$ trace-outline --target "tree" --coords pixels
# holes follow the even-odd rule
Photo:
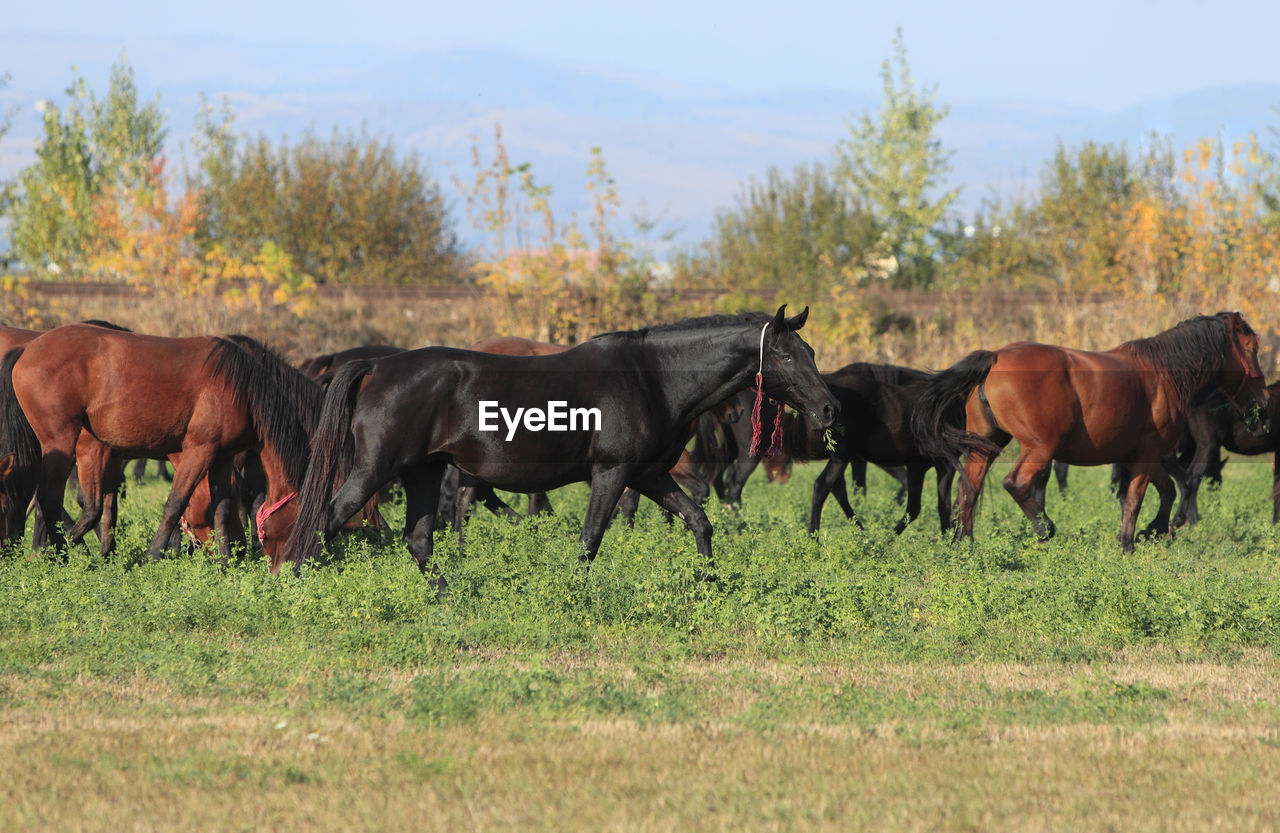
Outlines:
[[[112,67],[107,98],[99,102],[80,76],[67,88],[65,110],[48,101],[43,106],[43,136],[36,148],[37,161],[22,172],[19,179],[20,193],[14,207],[12,241],[14,252],[31,268],[74,273],[85,270],[87,253],[95,236],[101,208],[95,203],[108,193],[121,202],[115,207],[121,213],[133,213],[130,202],[143,190],[153,187],[165,133],[164,119],[158,100],[144,105],[139,102],[132,69],[123,60]]]
[[[230,130],[230,113],[214,120],[206,110],[198,129],[199,177],[191,186],[200,189],[201,219],[195,235],[201,250],[240,260],[253,260],[268,246],[279,247],[301,271],[320,283],[341,284],[440,284],[456,280],[463,266],[463,259],[442,192],[415,155],[399,157],[390,143],[363,136],[335,133],[326,143],[309,132],[298,144],[273,144],[264,137],[239,143]]]
[[[772,167],[762,181],[751,180],[739,196],[734,207],[717,214],[712,238],[680,266],[681,275],[690,281],[746,289],[773,289],[790,297],[823,298],[832,284],[863,274],[873,256],[880,229],[868,212],[851,200],[820,164],[797,167],[789,177]]]
[[[945,214],[958,195],[959,188],[937,193],[951,169],[949,153],[934,132],[950,108],[935,104],[935,88],[916,88],[907,63],[907,51],[900,29],[894,41],[894,59],[883,62],[881,70],[883,97],[877,120],[866,114],[837,147],[837,179],[856,198],[866,201],[881,226],[884,242],[890,254],[899,261],[895,282],[901,285],[924,286],[932,284],[939,250],[938,237]]]

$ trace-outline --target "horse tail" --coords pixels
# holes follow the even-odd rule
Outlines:
[[[361,381],[373,368],[373,362],[358,359],[342,366],[327,389],[317,428],[312,438],[312,452],[299,495],[297,520],[285,547],[285,554],[294,561],[295,568],[305,561],[318,558],[323,546],[322,535],[327,534],[327,515],[335,481],[350,471],[354,457],[354,443],[351,431],[351,424]]]
[[[13,452],[14,458],[12,471],[0,484],[10,500],[15,512],[25,513],[38,484],[41,459],[41,445],[17,400],[12,380],[14,366],[24,352],[24,346],[18,346],[6,353],[0,363],[0,457]]]
[[[965,430],[964,402],[970,392],[985,380],[996,360],[997,354],[993,351],[978,350],[971,353],[951,367],[912,387],[915,399],[911,420],[911,428],[919,450],[923,456],[942,461],[954,472],[959,472],[959,458],[974,451],[998,453],[1000,446],[979,435]],[[960,488],[963,493],[969,488],[967,479],[960,477]]]

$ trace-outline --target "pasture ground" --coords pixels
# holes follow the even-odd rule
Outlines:
[[[1114,541],[1119,516],[1102,469],[1073,469],[1070,495],[1049,497],[1059,536],[1041,546],[993,476],[972,545],[946,546],[938,536],[930,495],[920,521],[896,540],[890,531],[899,514],[887,477],[873,473],[871,495],[857,501],[866,528],[846,523],[832,503],[816,541],[802,534],[815,467],[800,468],[787,487],[751,482],[741,517],[712,508],[720,583],[699,583],[693,538],[646,507],[635,530],[613,529],[589,574],[574,567],[585,488],[553,494],[558,516],[513,527],[484,515],[471,523],[466,559],[447,536],[436,548],[453,592],[437,604],[400,545],[352,541],[329,563],[276,579],[253,557],[224,570],[204,554],[140,563],[164,493],[158,481],[132,490],[122,509],[121,553],[109,562],[79,550],[66,566],[19,551],[0,559],[0,830],[403,830],[407,829],[710,830],[1274,830],[1280,826],[1280,553],[1270,519],[1270,466],[1238,458],[1228,464],[1224,488],[1202,492],[1202,524],[1123,557]]]

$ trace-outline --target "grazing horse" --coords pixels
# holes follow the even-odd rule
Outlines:
[[[0,521],[0,544],[20,536],[25,528],[25,516],[37,487],[35,472],[28,470],[20,470],[7,487],[12,502],[19,503],[21,512]],[[0,408],[13,411],[0,416],[9,426],[14,436],[26,436],[27,423],[12,392],[9,374],[21,351],[19,350],[1,371],[4,378],[0,385]],[[115,489],[105,494],[99,534],[101,551],[104,556],[114,548]],[[22,347],[42,334],[42,331],[0,326],[0,355]],[[38,547],[47,545],[49,539],[43,513],[37,508],[32,538]],[[91,436],[83,436],[77,442],[77,454],[100,455],[102,451]],[[102,320],[89,320],[81,323],[117,331],[128,332],[127,328]],[[122,466],[122,460],[116,459],[111,464],[117,467]],[[58,518],[65,518],[65,512],[60,511]],[[117,472],[113,478],[120,478]],[[107,479],[113,479],[109,473]]]
[[[86,498],[86,511],[68,534],[74,541],[98,520],[110,454],[158,458],[168,456],[175,464],[174,483],[148,551],[152,558],[161,558],[196,485],[208,475],[214,506],[227,495],[232,457],[244,449],[257,453],[267,474],[269,509],[258,532],[267,553],[277,552],[292,523],[297,504],[288,505],[303,477],[308,455],[308,423],[314,425],[322,394],[318,387],[265,348],[244,337],[165,338],[112,331],[85,325],[68,325],[46,333],[28,343],[0,381],[8,381],[29,425],[27,441],[0,432],[0,447],[16,449],[19,470],[40,470],[37,499],[46,515],[60,511],[67,474],[75,461]],[[77,439],[91,435],[106,453],[77,456]],[[61,533],[51,530],[54,546],[66,548]]]
[[[690,424],[696,417],[759,377],[762,390],[830,426],[837,404],[817,374],[811,349],[797,334],[809,311],[788,319],[783,306],[774,317],[758,313],[690,319],[669,325],[600,335],[557,355],[515,357],[431,347],[381,359],[377,364],[354,362],[340,370],[328,390],[302,495],[298,522],[286,548],[296,565],[318,555],[325,540],[385,482],[399,475],[406,492],[405,541],[423,573],[430,572],[440,592],[446,584],[432,560],[432,529],[442,472],[448,463],[498,488],[527,493],[587,480],[591,488],[581,539],[581,561],[593,560],[622,490],[629,485],[686,521],[704,558],[711,564],[711,527],[700,507],[679,488],[669,473],[688,440]],[[542,431],[555,402],[571,409],[567,431]],[[355,465],[331,499],[336,470],[345,459]],[[485,407],[503,409],[497,430],[482,415]]]
[[[1194,394],[1210,382],[1216,383],[1237,402],[1264,405],[1263,377],[1257,361],[1258,337],[1239,313],[1222,313],[1190,319],[1159,335],[1127,342],[1107,352],[1093,352],[1022,342],[994,351],[975,351],[927,383],[911,422],[918,441],[929,454],[953,461],[966,454],[959,492],[957,537],[972,537],[975,504],[990,464],[1012,437],[1020,441],[1021,451],[1003,484],[1031,521],[1040,540],[1048,540],[1056,531],[1044,512],[1044,492],[1051,460],[1057,459],[1072,465],[1128,464],[1132,476],[1124,499],[1119,540],[1124,551],[1132,551],[1138,512],[1148,483],[1153,481],[1169,503],[1174,487],[1160,460],[1175,448],[1182,435]],[[1168,531],[1167,510],[1147,528],[1151,533]]]
[[[930,468],[936,471],[938,512],[941,529],[945,532],[951,524],[950,501],[951,485],[954,472],[948,460],[924,453],[912,433],[910,422],[924,384],[932,374],[902,366],[864,363],[854,363],[831,373],[823,374],[824,380],[841,405],[836,434],[837,440],[826,465],[815,481],[808,530],[811,535],[819,529],[822,508],[835,483],[843,484],[844,469],[853,461],[860,460],[888,468],[905,466],[907,474],[907,497],[906,516],[898,521],[893,532],[900,534],[920,513],[924,478]]]
[[[937,470],[938,514],[943,531],[950,526],[950,492],[953,472],[947,462],[922,454],[911,431],[910,417],[918,396],[919,384],[931,378],[931,374],[907,367],[859,362],[821,376],[841,406],[833,432],[837,441],[829,448],[823,436],[793,419],[786,421],[780,458],[827,461],[814,483],[808,527],[809,534],[817,533],[827,496],[834,495],[846,518],[855,518],[844,483],[845,468],[852,468],[855,486],[865,490],[865,470],[868,461],[896,476],[896,472],[905,471],[906,514],[894,527],[898,535],[919,515],[924,478],[931,467]],[[740,496],[742,485],[760,459],[745,453],[738,458],[733,474],[734,496]]]
[[[1280,523],[1280,381],[1266,387],[1268,398],[1265,416],[1260,431],[1250,427],[1248,419],[1220,389],[1205,393],[1204,402],[1190,411],[1179,459],[1188,465],[1183,494],[1174,523],[1192,525],[1199,521],[1198,494],[1200,482],[1207,476],[1221,482],[1222,461],[1219,452],[1221,448],[1243,455],[1256,455],[1274,452],[1272,497],[1273,505],[1273,523]]]
[[[733,449],[733,458],[725,469],[722,482],[716,487],[721,501],[731,507],[739,507],[746,482],[757,466],[763,464],[769,482],[787,483],[793,461],[829,460],[831,455],[823,438],[787,422],[782,447],[776,454],[762,458],[749,453],[751,427],[743,422],[726,426],[726,434]],[[883,455],[871,453],[869,457],[854,453],[845,460],[854,489],[865,494],[867,462],[872,459],[899,483],[896,499],[900,504],[907,499],[908,479],[906,467],[879,462]],[[854,513],[843,478],[839,476],[830,483],[829,494],[834,497],[847,518],[853,519]],[[773,419],[779,405],[765,402],[762,411],[762,421],[768,422]],[[749,407],[750,391],[740,397]],[[848,414],[842,414],[841,421],[849,419]],[[910,373],[920,373],[906,368],[901,369]],[[811,531],[816,530],[811,516]]]

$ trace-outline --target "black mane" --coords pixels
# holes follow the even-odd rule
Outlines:
[[[1121,346],[1140,358],[1167,371],[1182,402],[1189,403],[1198,390],[1206,384],[1211,376],[1222,369],[1225,357],[1232,350],[1232,337],[1227,320],[1231,313],[1219,313],[1189,319],[1164,332],[1154,336],[1127,342]],[[1241,324],[1246,334],[1253,334],[1242,318]]]
[[[218,339],[207,360],[215,376],[223,380],[231,389],[237,404],[248,405],[256,431],[265,444],[269,444],[280,458],[288,476],[295,485],[302,484],[310,452],[310,438],[316,428],[324,393],[319,386],[262,344],[246,336],[236,335]]]

